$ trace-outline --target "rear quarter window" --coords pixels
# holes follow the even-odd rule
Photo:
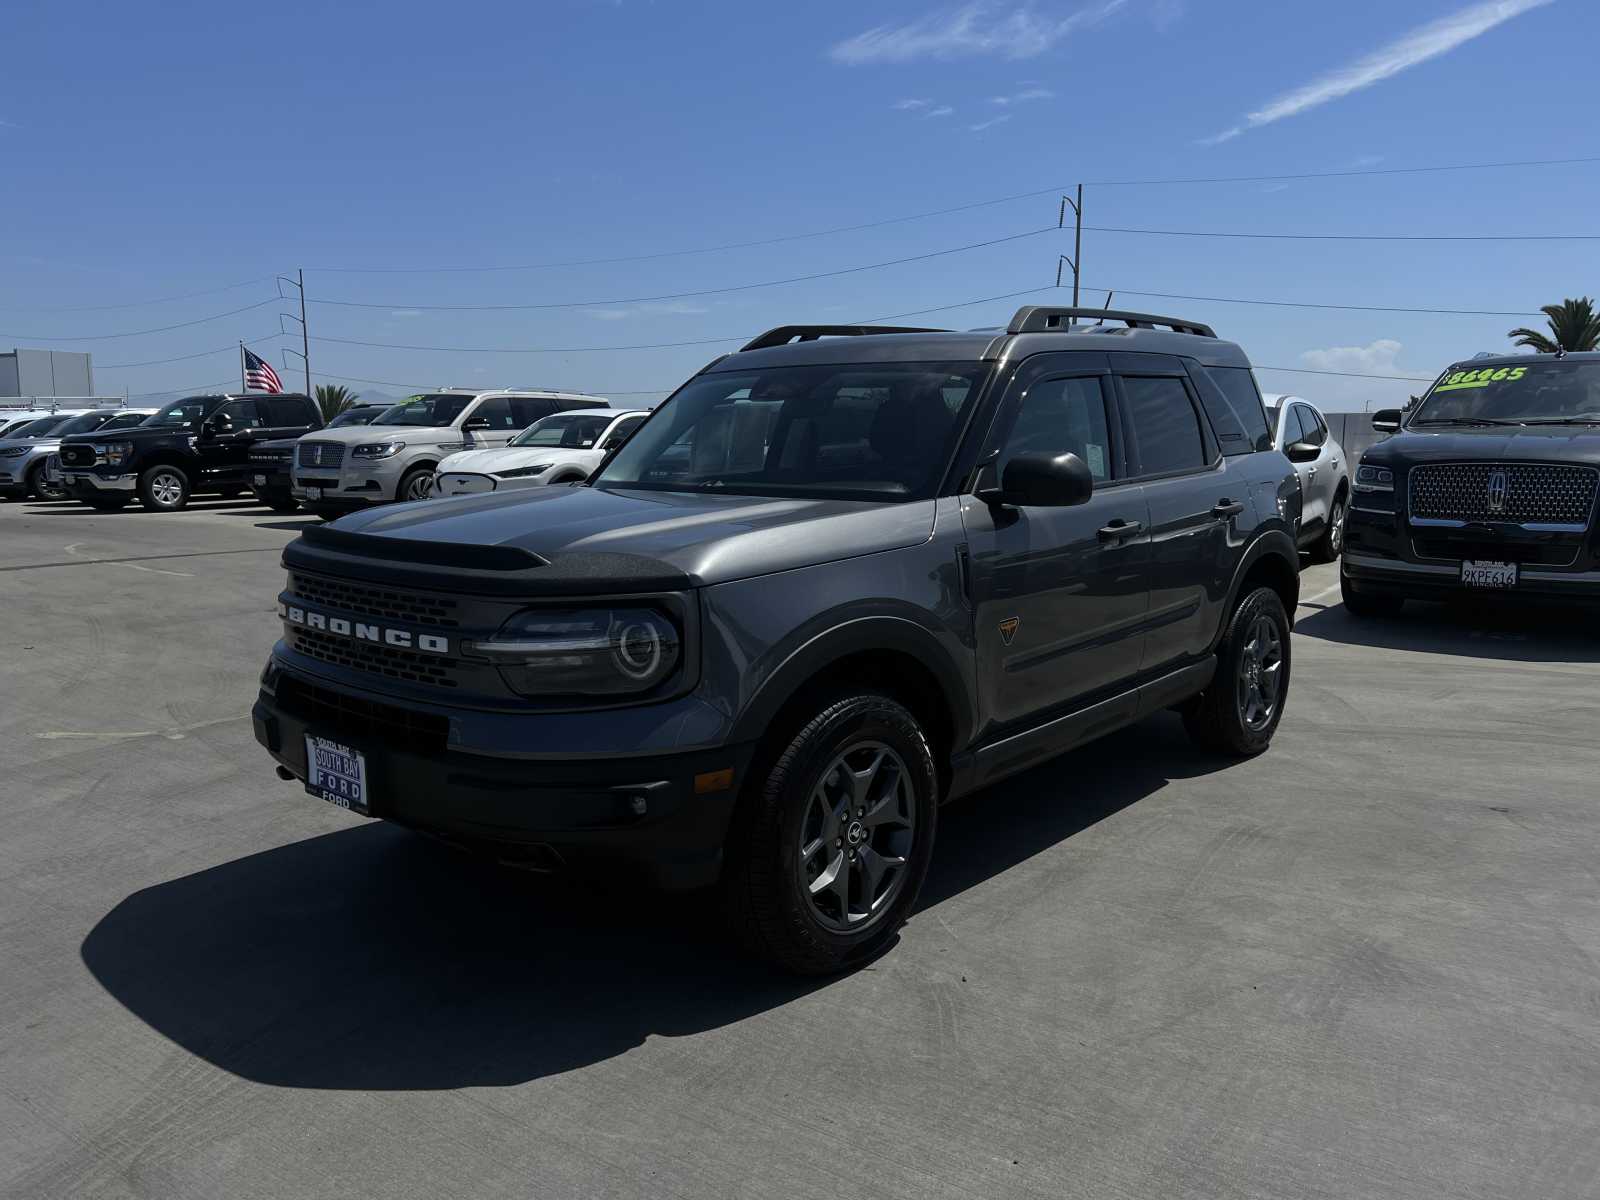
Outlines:
[[[1190,373],[1225,456],[1271,450],[1273,439],[1266,412],[1252,370],[1241,367],[1202,366],[1191,361]]]

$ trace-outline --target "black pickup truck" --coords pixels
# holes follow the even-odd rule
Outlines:
[[[316,405],[304,394],[191,396],[171,402],[139,426],[106,437],[90,434],[64,438],[59,451],[64,485],[70,495],[98,509],[119,509],[137,495],[145,508],[156,511],[178,511],[186,506],[193,495],[207,493],[231,497],[250,487],[250,448],[259,441],[299,436],[323,426]]]

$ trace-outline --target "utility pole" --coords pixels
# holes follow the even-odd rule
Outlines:
[[[300,315],[297,319],[292,313],[280,313],[280,318],[284,316],[299,322],[302,328],[302,357],[305,373],[305,394],[312,399],[311,376],[309,361],[309,334],[306,316],[306,301],[303,278],[303,269],[297,269],[297,279],[291,280],[281,274],[277,278],[280,283],[280,298],[287,298],[282,296],[281,285],[286,284],[297,287],[299,295]],[[285,348],[287,353],[297,353]]]
[[[1070,257],[1063,255],[1059,256],[1056,286],[1061,286],[1061,265],[1064,263],[1072,268],[1073,288],[1072,307],[1078,307],[1080,302],[1082,225],[1083,217],[1083,184],[1076,186],[1076,200],[1063,194],[1058,217],[1058,228],[1064,228],[1064,221],[1066,210],[1070,206],[1075,214],[1074,241],[1074,254]]]

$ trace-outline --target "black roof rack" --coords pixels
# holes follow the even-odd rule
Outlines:
[[[1015,313],[1006,330],[1010,334],[1057,331],[1071,327],[1073,319],[1085,319],[1097,322],[1107,320],[1122,322],[1131,329],[1164,327],[1176,332],[1212,338],[1217,336],[1211,327],[1197,322],[1171,317],[1117,310],[1090,308],[1035,306],[1023,306]]]
[[[859,325],[788,325],[774,328],[758,336],[742,347],[741,352],[768,348],[790,344],[795,341],[813,341],[825,336],[860,336],[886,334],[951,332],[946,329]]]

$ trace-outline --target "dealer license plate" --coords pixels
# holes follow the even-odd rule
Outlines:
[[[1479,560],[1468,560],[1461,563],[1461,581],[1464,586],[1471,588],[1496,589],[1513,589],[1518,581],[1518,565],[1514,562]]]
[[[336,806],[365,814],[370,811],[367,789],[365,755],[346,745],[308,734],[305,739],[308,765],[306,790]]]
[[[262,487],[266,485],[266,476],[262,474],[254,474],[252,477],[252,485],[258,487]]]
[[[322,499],[323,493],[323,489],[318,486],[308,486],[300,489],[304,499],[313,500],[318,500]]]

